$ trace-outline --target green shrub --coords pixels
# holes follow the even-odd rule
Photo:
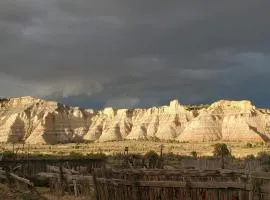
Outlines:
[[[221,158],[221,168],[224,169],[225,165],[225,158],[230,157],[231,157],[231,153],[226,144],[224,143],[218,143],[214,145],[214,149],[213,154],[215,157]]]
[[[69,157],[76,158],[80,158],[85,156],[81,153],[72,151],[69,153]]]
[[[196,151],[193,151],[190,153],[193,158],[197,159],[197,155],[198,156]]]
[[[247,143],[246,146],[248,148],[252,148],[254,146],[250,143]]]
[[[224,157],[231,156],[231,152],[230,151],[225,143],[218,143],[214,145],[214,149],[213,154],[215,157]]]
[[[158,163],[159,157],[159,155],[154,151],[152,150],[148,152],[144,155],[144,159],[147,160],[148,160],[149,164],[149,166],[147,167],[152,168],[156,168]]]
[[[149,159],[154,160],[159,158],[159,155],[154,151],[152,150],[148,152],[143,156],[147,159]]]

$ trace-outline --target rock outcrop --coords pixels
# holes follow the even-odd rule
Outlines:
[[[55,102],[29,97],[19,97],[21,98],[0,99],[0,142],[23,142],[35,144],[50,144],[89,141],[108,141],[128,139],[154,139],[186,141],[215,141],[219,140],[234,141],[270,141],[270,110],[264,109],[258,109],[248,101],[231,101],[223,100],[216,102],[209,106],[188,106],[180,105],[178,101],[174,100],[170,102],[169,106],[155,107],[147,109],[118,109],[108,108],[98,111],[66,106]]]
[[[51,143],[49,144],[58,143],[73,142],[80,141],[83,136],[85,135],[89,128],[89,122],[94,113],[92,110],[83,110],[79,108],[65,106],[53,101],[47,101],[30,97],[22,97],[18,98],[5,99],[0,102],[0,142],[19,142],[24,141],[28,143]]]
[[[222,140],[233,141],[237,140],[242,141],[259,141],[264,140],[263,135],[265,135],[265,140],[268,137],[264,130],[266,126],[268,120],[264,120],[260,118],[267,115],[263,114],[256,110],[255,106],[252,105],[250,101],[227,101],[223,100],[212,104],[209,108],[200,110],[199,112],[199,116],[195,118],[190,122],[188,126],[179,136],[176,140],[185,141],[209,141]]]

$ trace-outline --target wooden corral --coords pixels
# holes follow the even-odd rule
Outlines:
[[[187,159],[182,159],[181,162],[181,168],[191,168],[203,170],[209,170],[221,168],[221,160],[219,159],[206,159],[200,158],[202,159],[196,159],[191,158]]]
[[[177,200],[258,200],[256,199],[265,200],[270,199],[270,173],[254,173],[250,174],[246,171],[218,170],[206,170],[202,171],[196,170],[140,170],[128,169],[130,170],[95,169],[94,174],[93,173],[97,200],[160,200],[164,199]]]
[[[19,199],[19,195],[21,197],[23,196],[26,197],[22,199],[38,199],[43,200],[44,198],[39,194],[31,181],[25,178],[19,176],[9,171],[7,171],[0,169],[0,199]]]
[[[76,197],[80,196],[89,197],[93,197],[94,195],[94,190],[93,177],[89,174],[83,174],[79,171],[62,167],[63,166],[53,166],[49,165],[47,166],[47,170],[46,172],[42,172],[37,174],[37,178],[38,180],[42,180],[46,182],[49,182],[48,186],[50,187],[50,193],[57,196],[63,196],[66,194],[70,195],[74,195]]]
[[[1,160],[0,163],[0,167],[4,169],[8,167],[9,168],[13,166],[17,168],[15,173],[24,177],[35,177],[38,173],[47,171],[47,165],[61,166],[65,166],[69,168],[70,169],[78,170],[83,167],[86,168],[87,172],[91,173],[94,168],[100,168],[104,166],[105,164],[105,160],[101,159],[75,158],[61,158],[57,159],[53,158],[24,158],[26,159],[22,159],[14,160],[13,159],[7,160]]]

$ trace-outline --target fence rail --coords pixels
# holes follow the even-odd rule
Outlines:
[[[94,180],[97,200],[117,200],[159,200],[163,199],[178,200],[258,200],[256,199],[265,200],[270,199],[270,173],[249,173],[245,171],[219,170],[206,170],[202,171],[194,170],[125,170],[100,169],[95,169],[94,174]]]

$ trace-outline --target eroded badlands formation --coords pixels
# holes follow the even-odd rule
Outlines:
[[[106,108],[100,111],[75,107],[70,107],[51,101],[47,101],[30,97],[19,97],[21,98],[0,99],[0,142],[24,142],[34,144],[50,144],[74,142],[79,142],[87,140],[98,141],[107,141],[127,139],[142,139],[157,138],[167,140],[190,141],[212,141],[216,140],[237,141],[266,141],[270,140],[270,110],[264,109],[257,109],[248,101],[227,101],[223,100],[216,102],[209,106],[195,107],[191,107],[180,105],[177,100],[171,101],[169,106],[155,107],[147,109],[120,109]]]

